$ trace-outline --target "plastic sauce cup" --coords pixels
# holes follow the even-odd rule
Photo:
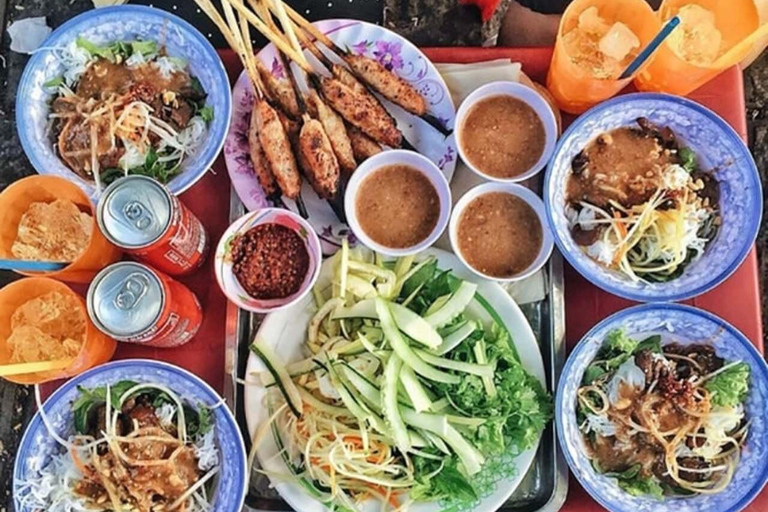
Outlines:
[[[36,277],[20,279],[0,289],[0,365],[10,364],[11,351],[6,341],[11,333],[11,318],[16,309],[25,303],[39,296],[54,292],[58,292],[64,295],[76,297],[81,310],[86,319],[86,329],[85,340],[80,350],[72,364],[63,369],[3,377],[12,382],[26,385],[37,384],[59,379],[71,377],[109,360],[116,350],[116,342],[100,332],[92,323],[88,317],[85,300],[66,285],[54,279]]]
[[[46,273],[20,272],[22,275],[35,276],[43,275],[68,282],[87,283],[104,267],[119,260],[123,253],[105,238],[99,230],[95,220],[96,209],[86,194],[75,184],[63,178],[52,176],[34,175],[10,184],[0,195],[0,210],[3,214],[3,221],[0,227],[0,258],[17,259],[10,250],[18,234],[18,226],[22,216],[33,202],[44,202],[49,203],[59,199],[69,200],[78,206],[80,210],[89,213],[94,220],[92,233],[87,247],[75,260],[61,270]]]
[[[571,3],[562,16],[547,79],[547,87],[561,110],[574,114],[578,114],[615,95],[629,83],[630,79],[600,79],[571,60],[562,41],[563,36],[577,26],[579,15],[589,7],[597,7],[600,16],[610,25],[616,22],[621,22],[631,29],[640,41],[640,49],[645,47],[661,28],[660,21],[646,0],[576,0]]]
[[[684,60],[673,51],[669,44],[664,42],[648,63],[637,76],[634,83],[639,90],[661,92],[685,96],[724,71],[747,57],[752,49],[748,47],[728,61],[715,65],[695,65]],[[759,17],[754,0],[665,0],[661,5],[658,15],[661,23],[676,15],[681,8],[694,3],[713,13],[716,27],[722,35],[721,54],[752,34],[759,26]]]

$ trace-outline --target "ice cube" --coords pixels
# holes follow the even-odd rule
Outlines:
[[[719,56],[722,39],[722,35],[715,25],[715,17],[712,12],[695,4],[685,6],[679,10],[678,15],[681,20],[680,26],[669,35],[668,43],[674,52],[682,59],[697,65],[706,65],[711,63]]]
[[[586,9],[579,15],[578,22],[578,28],[583,32],[596,35],[599,37],[606,33],[609,29],[609,25],[603,18],[599,16],[599,10],[593,6]]]
[[[628,26],[620,22],[616,22],[600,40],[598,44],[599,49],[605,56],[618,62],[622,61],[634,50],[640,47],[640,42],[638,38]]]
[[[14,21],[8,28],[8,32],[11,38],[11,42],[10,49],[16,53],[31,54],[40,47],[43,42],[53,30],[47,25],[45,17],[33,17]]]

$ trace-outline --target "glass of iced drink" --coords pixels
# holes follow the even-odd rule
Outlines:
[[[628,83],[630,79],[618,80],[620,76],[630,63],[657,33],[660,28],[659,19],[645,0],[575,0],[569,6],[562,17],[547,80],[547,87],[555,99],[560,109],[570,113],[581,113],[598,103],[615,95]]]
[[[725,62],[717,62],[719,58],[731,48],[754,32],[759,26],[759,16],[754,0],[666,0],[661,4],[659,15],[661,24],[675,15],[680,17],[681,23],[670,35],[636,78],[635,83],[639,90],[663,92],[680,95],[687,95],[728,68],[737,64],[749,54],[751,48],[746,48]]]

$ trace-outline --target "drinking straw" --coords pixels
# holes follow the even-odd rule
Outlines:
[[[675,16],[668,21],[662,28],[660,31],[638,55],[629,65],[619,78],[621,80],[629,78],[647,61],[670,34],[680,23],[680,19],[679,16]]]
[[[715,60],[711,67],[716,68],[723,68],[728,67],[736,63],[735,61],[743,58],[742,53],[746,54],[747,51],[762,38],[768,36],[768,23],[761,26],[751,34],[741,41],[733,46],[721,56]]]
[[[67,358],[58,360],[35,362],[10,364],[4,365],[0,365],[0,377],[34,373],[54,370],[58,370],[66,368],[72,364],[74,358]]]
[[[38,272],[44,272],[61,270],[68,265],[68,263],[56,262],[32,261],[9,259],[0,259],[0,269],[17,271]]]

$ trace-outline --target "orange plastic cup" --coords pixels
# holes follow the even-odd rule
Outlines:
[[[707,66],[694,65],[680,58],[671,48],[668,43],[663,43],[648,64],[637,76],[635,83],[639,90],[662,92],[685,96],[724,71],[747,57],[753,47],[747,47],[726,61]],[[682,7],[692,4],[696,4],[714,13],[716,27],[722,33],[721,52],[726,51],[753,33],[759,26],[759,18],[757,9],[753,0],[665,0],[661,5],[658,15],[662,23],[677,14]]]
[[[109,360],[115,352],[117,343],[99,331],[88,318],[85,300],[63,283],[53,279],[38,277],[20,279],[0,289],[0,365],[10,364],[11,350],[6,341],[11,333],[11,317],[15,310],[28,301],[45,294],[52,292],[58,292],[64,295],[75,296],[86,319],[86,332],[85,341],[74,361],[71,365],[63,369],[3,377],[10,381],[19,384],[37,384],[58,379],[71,377]]]
[[[575,114],[582,113],[598,103],[615,95],[628,84],[631,79],[600,79],[571,60],[562,41],[562,37],[577,26],[579,15],[589,7],[596,7],[600,15],[609,25],[620,21],[632,30],[640,41],[641,48],[645,47],[660,29],[660,22],[646,0],[576,0],[571,3],[562,16],[547,79],[547,86],[561,110]]]
[[[63,178],[51,176],[33,175],[13,183],[0,194],[0,210],[4,219],[0,225],[0,258],[15,259],[11,249],[16,238],[21,217],[33,202],[51,202],[57,199],[67,199],[76,204],[80,210],[90,213],[94,218],[94,226],[88,246],[75,261],[58,271],[41,273],[35,272],[18,272],[24,275],[35,276],[43,275],[65,281],[79,283],[88,283],[102,268],[121,259],[122,252],[105,238],[99,230],[95,219],[96,209],[88,197],[77,185]]]

